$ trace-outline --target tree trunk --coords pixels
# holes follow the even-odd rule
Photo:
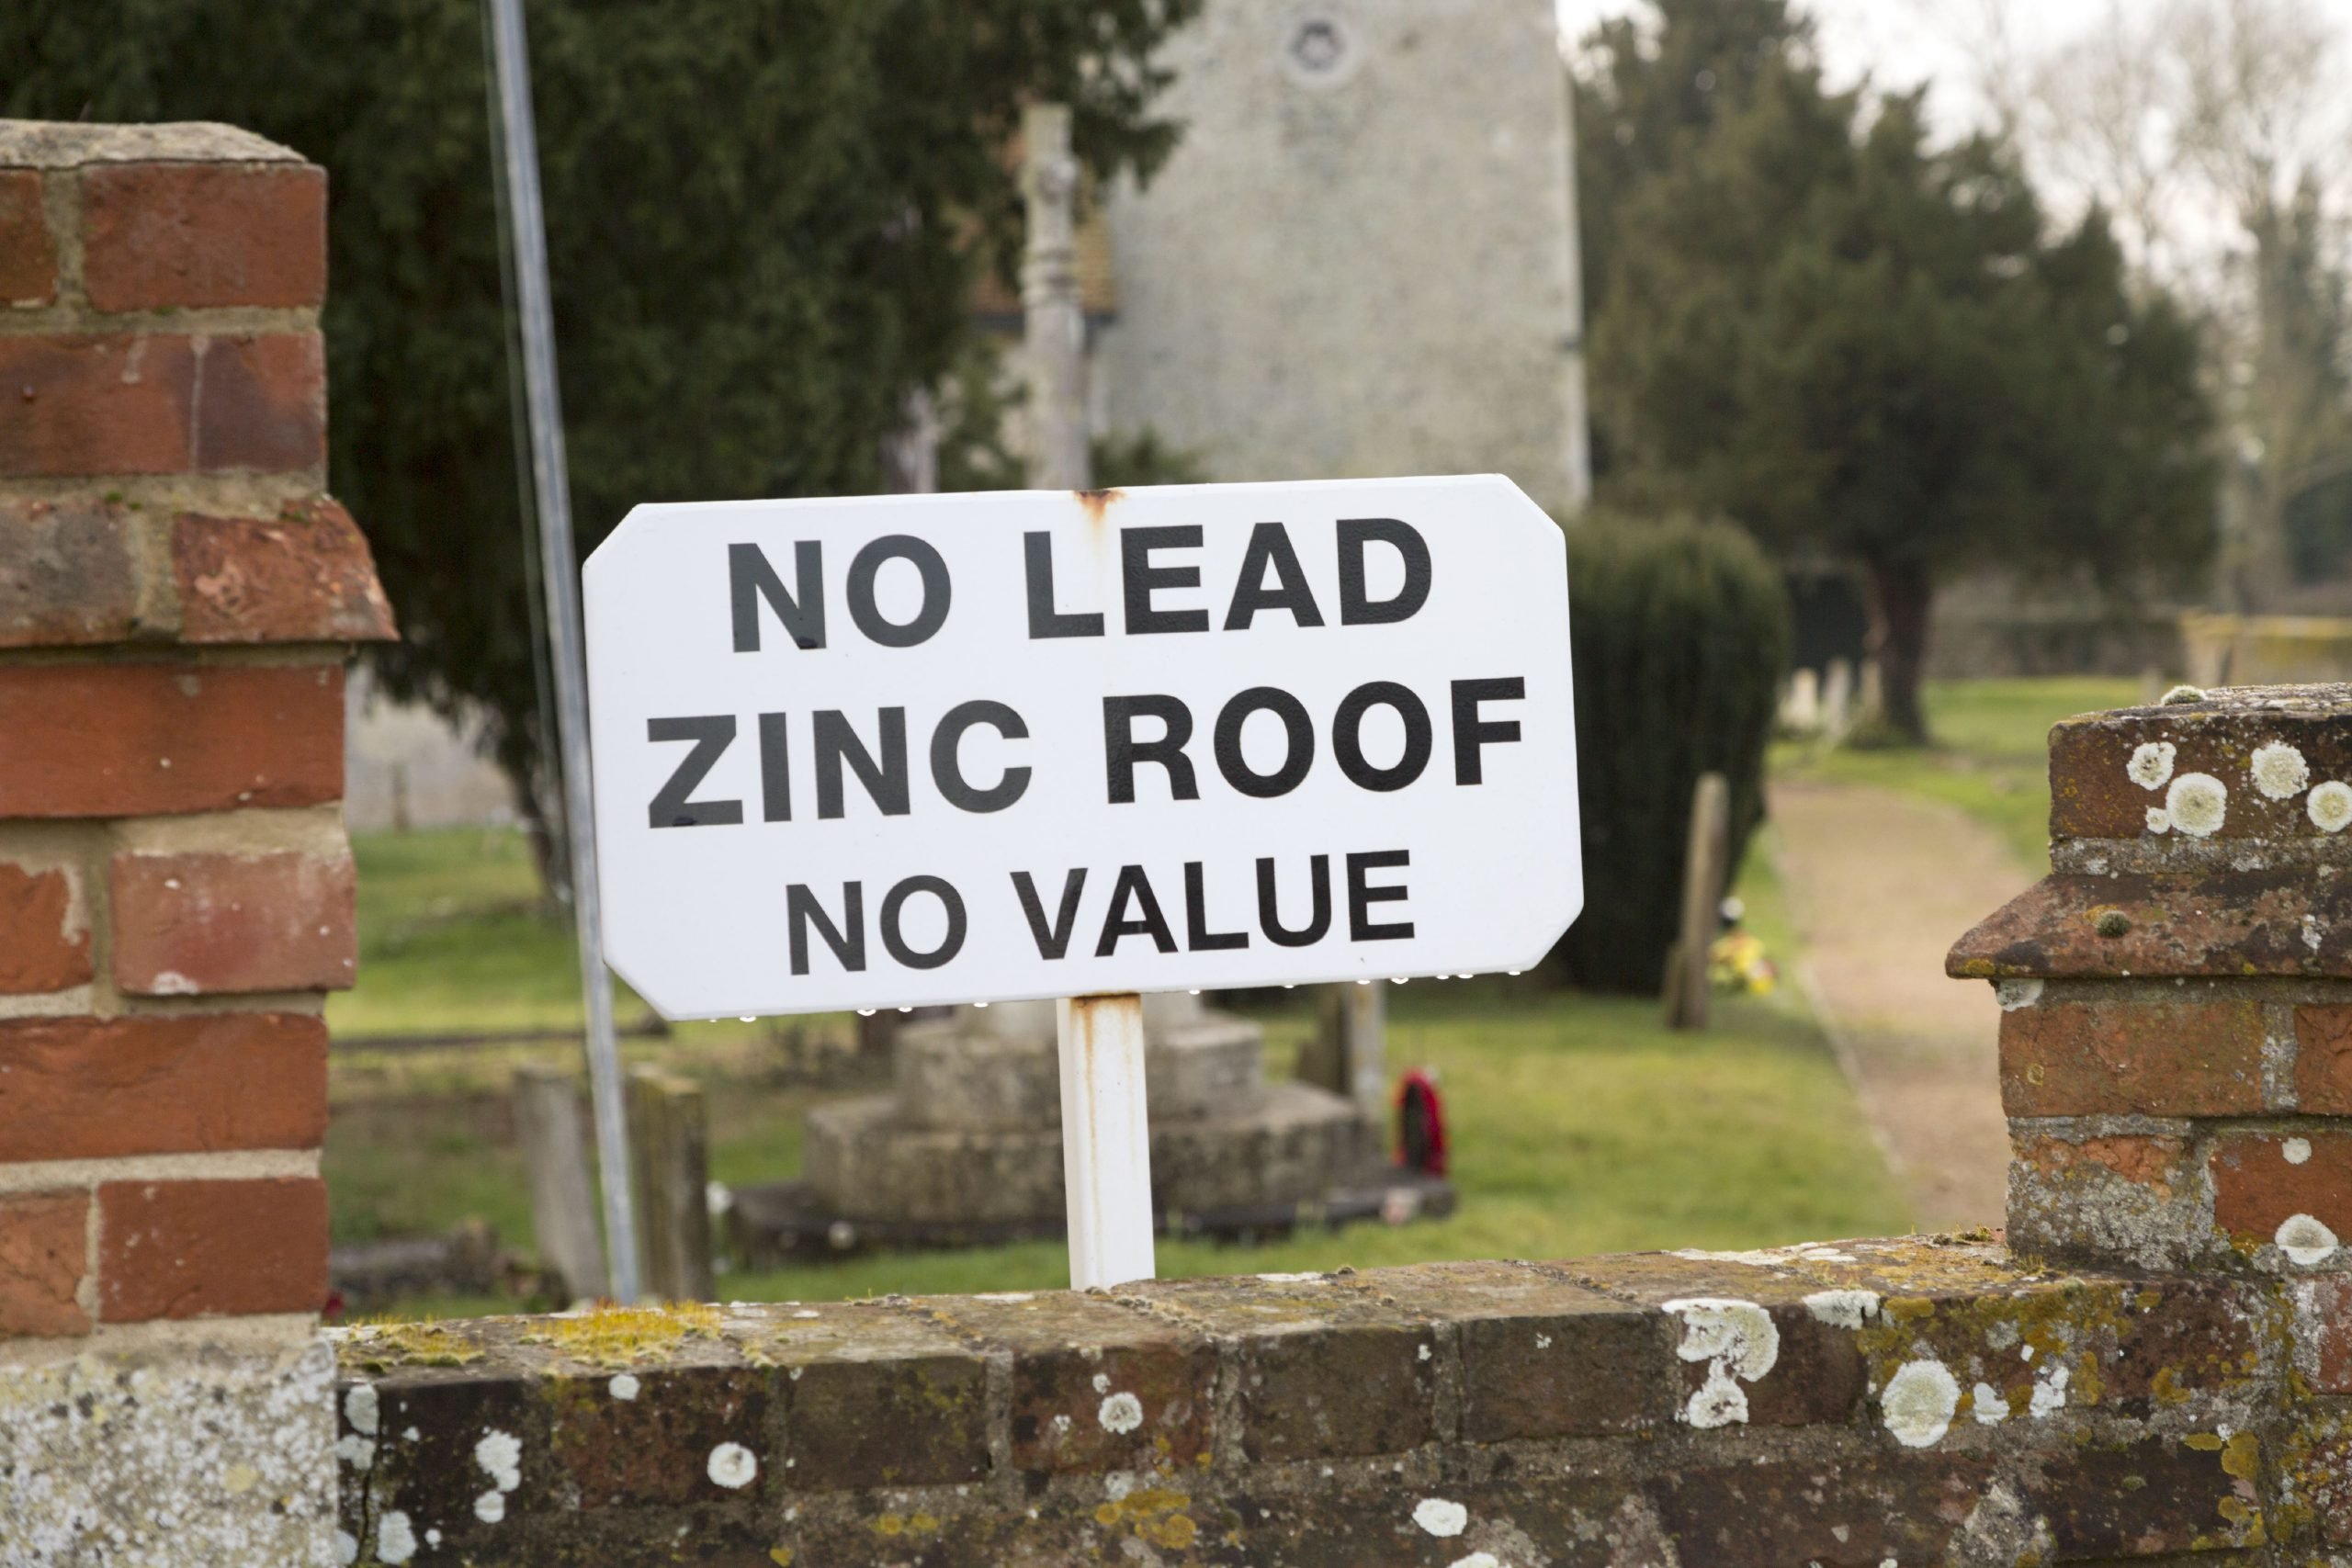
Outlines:
[[[571,866],[560,791],[543,792],[517,779],[510,769],[508,778],[545,904],[551,909],[567,909],[571,902]]]
[[[1869,562],[1871,602],[1870,654],[1879,664],[1884,697],[1886,725],[1901,739],[1914,744],[1925,744],[1928,737],[1920,696],[1929,631],[1933,587],[1926,568],[1916,562]]]

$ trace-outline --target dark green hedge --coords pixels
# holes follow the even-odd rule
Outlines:
[[[1657,987],[1676,928],[1690,806],[1696,781],[1703,771],[1723,771],[1731,782],[1733,866],[1763,815],[1763,767],[1790,637],[1785,592],[1780,576],[1747,534],[1728,524],[1591,515],[1568,528],[1572,640],[1585,886],[1584,911],[1551,956],[1555,976],[1581,986],[1617,991]]]

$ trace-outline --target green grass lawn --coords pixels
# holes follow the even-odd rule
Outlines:
[[[1807,1238],[1902,1231],[1907,1219],[1838,1070],[1795,993],[1718,1001],[1715,1028],[1702,1034],[1669,1034],[1650,998],[1598,998],[1498,977],[1391,989],[1390,1067],[1433,1066],[1444,1096],[1461,1208],[1453,1218],[1393,1228],[1366,1224],[1246,1248],[1192,1241],[1162,1243],[1165,1275],[1299,1269],[1474,1257],[1557,1258],[1604,1250],[1668,1247],[1745,1247]],[[331,1021],[343,1034],[577,1026],[569,928],[533,910],[530,865],[518,837],[471,832],[360,837],[360,987],[331,1003]],[[325,1163],[337,1240],[439,1232],[471,1215],[490,1221],[510,1247],[530,1246],[528,1198],[504,1109],[503,1082],[519,1059],[571,1060],[575,1048],[549,1045],[337,1054]],[[624,1053],[702,1078],[710,1089],[713,1178],[733,1185],[797,1174],[802,1112],[819,1097],[785,1070],[813,1045],[846,1050],[853,1020],[820,1018],[680,1026],[668,1039],[630,1039]],[[947,1253],[885,1256],[724,1278],[721,1293],[735,1299],[830,1299],[870,1293],[1052,1287],[1068,1280],[1062,1246],[1040,1243]],[[1785,955],[1788,930],[1767,858],[1752,855],[1741,886],[1758,932]],[[1307,1003],[1264,1012],[1270,1071],[1284,1074],[1312,1026]],[[421,1312],[512,1310],[511,1303],[448,1301],[413,1303]]]
[[[1770,769],[1778,779],[1818,778],[1897,788],[1943,800],[1994,826],[2030,866],[2046,866],[2048,813],[2047,735],[2052,723],[2074,715],[2140,702],[2141,685],[2132,679],[2069,678],[1930,682],[1922,694],[1934,744],[1924,750],[1831,750],[1811,742],[1782,742],[1774,747]]]

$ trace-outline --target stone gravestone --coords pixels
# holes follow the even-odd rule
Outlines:
[[[1842,741],[1853,723],[1852,702],[1854,691],[1854,673],[1852,664],[1842,659],[1833,659],[1828,662],[1822,690],[1822,732],[1832,744]]]
[[[1798,668],[1792,675],[1781,709],[1781,724],[1790,732],[1802,736],[1811,736],[1820,730],[1822,719],[1818,672],[1809,668]]]
[[[952,1019],[901,1028],[895,1051],[893,1092],[818,1107],[808,1113],[805,1172],[821,1209],[854,1224],[1056,1228],[1063,1212],[1063,1157],[1054,1003],[1039,1001],[957,1008]],[[1173,1215],[1313,1206],[1341,1183],[1361,1179],[1380,1153],[1376,1124],[1347,1099],[1308,1084],[1266,1079],[1261,1030],[1255,1023],[1205,1008],[1196,997],[1172,992],[1145,997],[1154,1208]]]

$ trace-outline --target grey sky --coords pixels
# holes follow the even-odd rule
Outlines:
[[[1931,81],[1930,103],[1941,130],[1957,132],[1979,121],[1986,107],[1978,85],[1997,58],[2002,34],[2015,59],[2028,62],[2105,23],[2118,0],[1801,0],[1815,18],[1831,85],[1843,88],[1868,74],[1883,87],[1903,88]],[[1647,9],[1631,0],[1556,0],[1563,30],[1573,40],[1600,17]],[[2352,36],[2352,0],[2300,0],[2307,10],[2334,17],[2340,31]],[[2120,0],[2126,15],[2154,8],[2160,0]]]

